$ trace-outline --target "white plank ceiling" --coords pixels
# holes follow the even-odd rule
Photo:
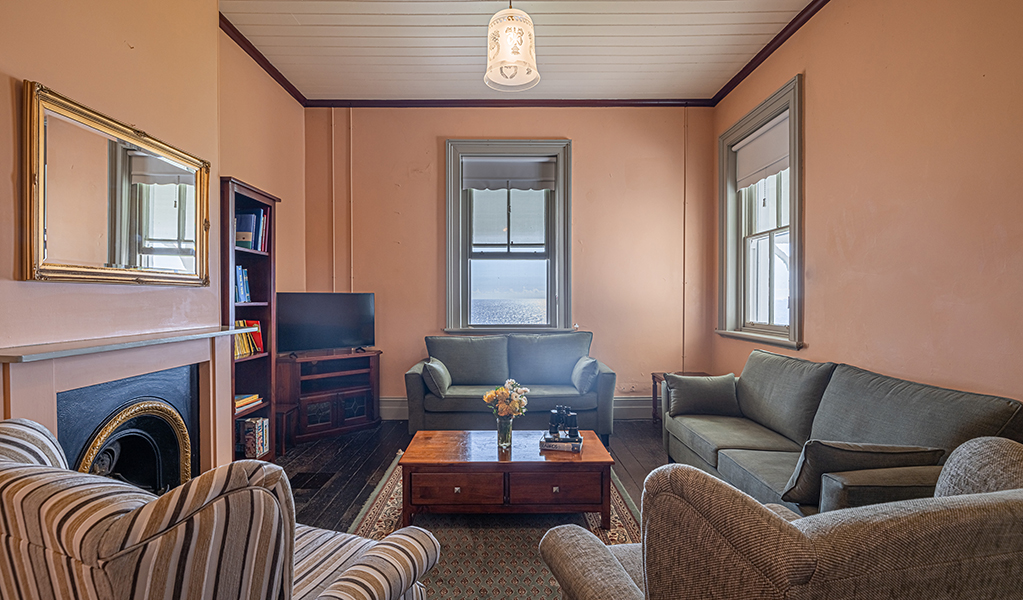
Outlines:
[[[490,90],[483,82],[487,54],[486,39],[489,17],[509,4],[491,0],[220,0],[220,11],[307,99],[389,100],[536,99],[597,100],[606,99],[710,99],[810,2],[801,0],[516,0],[513,7],[526,11],[534,21],[540,83],[531,90],[512,94]]]

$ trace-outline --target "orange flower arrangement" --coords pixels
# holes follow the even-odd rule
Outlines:
[[[508,379],[503,386],[498,387],[486,393],[482,400],[489,405],[496,416],[501,417],[516,417],[525,414],[528,402],[525,394],[529,393],[529,389],[519,384],[513,379]]]

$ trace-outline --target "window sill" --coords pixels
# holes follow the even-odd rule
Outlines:
[[[800,341],[792,341],[786,337],[782,337],[750,332],[726,330],[714,330],[718,335],[731,338],[774,345],[792,349],[800,349],[805,345]]]

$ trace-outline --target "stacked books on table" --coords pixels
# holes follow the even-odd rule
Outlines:
[[[235,327],[239,328],[256,327],[256,331],[240,333],[235,335],[235,350],[234,355],[235,359],[242,358],[264,352],[264,347],[261,330],[261,326],[259,320],[235,320]]]
[[[555,437],[548,435],[540,439],[539,445],[540,451],[548,450],[574,452],[581,452],[583,441],[583,437],[571,437],[565,436]]]
[[[266,252],[268,247],[267,229],[269,224],[265,210],[261,209],[253,209],[249,210],[238,210],[235,217],[236,237],[235,245],[238,247]]]
[[[258,394],[239,394],[235,396],[235,409],[236,413],[255,404],[262,402],[262,397]]]
[[[239,450],[243,451],[246,458],[257,458],[269,453],[269,418],[247,418],[236,420],[236,438]]]

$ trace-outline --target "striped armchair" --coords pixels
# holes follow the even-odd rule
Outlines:
[[[71,471],[56,438],[40,424],[21,419],[0,421],[0,600],[68,598],[121,599],[312,600],[426,599],[426,589],[419,580],[439,559],[440,545],[428,531],[408,526],[378,541],[296,524],[291,489],[284,471],[276,465],[255,461],[241,461],[216,468],[159,497],[111,479]]]

